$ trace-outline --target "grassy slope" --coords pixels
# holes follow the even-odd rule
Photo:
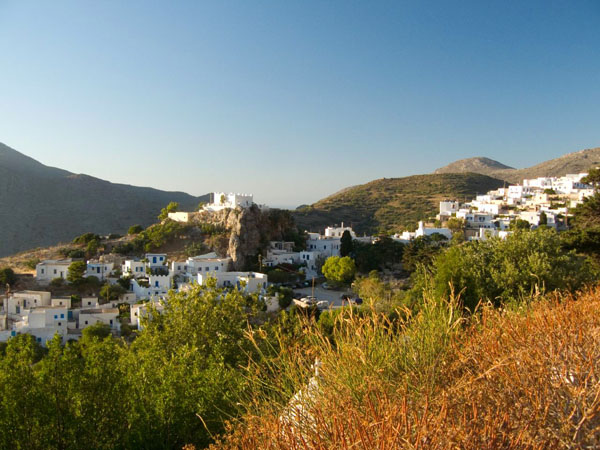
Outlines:
[[[480,174],[469,173],[465,174],[442,174],[420,175],[401,178],[380,179],[341,191],[310,206],[296,210],[293,215],[300,227],[310,230],[317,230],[342,221],[353,226],[359,233],[371,233],[379,231],[397,231],[406,227],[413,229],[418,221],[435,215],[439,207],[439,201],[446,199],[469,199],[476,195],[502,186],[504,181]]]

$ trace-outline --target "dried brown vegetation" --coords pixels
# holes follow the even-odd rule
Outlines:
[[[335,346],[314,327],[307,331],[311,345],[302,349],[287,342],[289,356],[279,356],[276,372],[258,374],[264,397],[255,397],[244,420],[230,424],[230,433],[216,444],[215,448],[270,449],[341,449],[454,448],[477,449],[520,448],[599,448],[600,441],[600,287],[575,296],[555,297],[534,302],[525,309],[506,311],[485,307],[467,321],[456,315],[456,302],[428,302],[419,315],[397,327],[376,314],[361,318],[351,314],[340,317],[333,335]],[[323,364],[310,389],[307,376],[297,387],[306,393],[285,402],[282,396],[264,394],[271,387],[286,385],[286,373],[298,376],[298,368],[317,355]]]

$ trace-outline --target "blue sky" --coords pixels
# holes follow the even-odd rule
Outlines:
[[[109,1],[54,1],[0,0],[0,141],[48,165],[117,182],[202,194],[214,190],[254,192],[256,202],[290,207],[313,202],[346,186],[381,178],[426,173],[461,157],[486,156],[520,168],[570,152],[600,145],[600,3],[596,1],[362,1]]]

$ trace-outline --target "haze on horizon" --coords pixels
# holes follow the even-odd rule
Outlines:
[[[275,2],[115,1],[99,2],[67,0],[59,2],[0,0],[0,141],[48,165],[117,182],[201,195],[212,190],[251,192],[259,203],[290,207],[313,202],[344,187],[382,178],[430,172],[452,161],[473,156],[486,156],[514,167],[523,167],[599,144],[600,92],[600,3],[595,1],[553,2],[544,1],[444,2]]]

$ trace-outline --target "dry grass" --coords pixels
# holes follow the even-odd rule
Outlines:
[[[600,289],[596,288],[575,297],[555,298],[535,302],[525,311],[500,311],[485,307],[467,324],[457,317],[454,302],[429,302],[419,316],[396,328],[377,315],[361,318],[348,315],[341,317],[334,334],[336,345],[332,345],[313,327],[310,332],[310,356],[317,355],[322,359],[322,370],[315,387],[299,401],[286,402],[273,395],[254,399],[254,407],[242,421],[230,424],[230,432],[215,448],[270,449],[341,449],[454,448],[477,449],[520,448],[599,448],[600,442]],[[287,365],[297,367],[307,364],[307,358],[295,348],[289,348],[289,357],[280,357],[278,374],[262,373],[261,383],[275,385],[285,377]],[[291,419],[290,408],[301,406],[302,419]],[[307,376],[302,382],[295,387],[306,389]]]

